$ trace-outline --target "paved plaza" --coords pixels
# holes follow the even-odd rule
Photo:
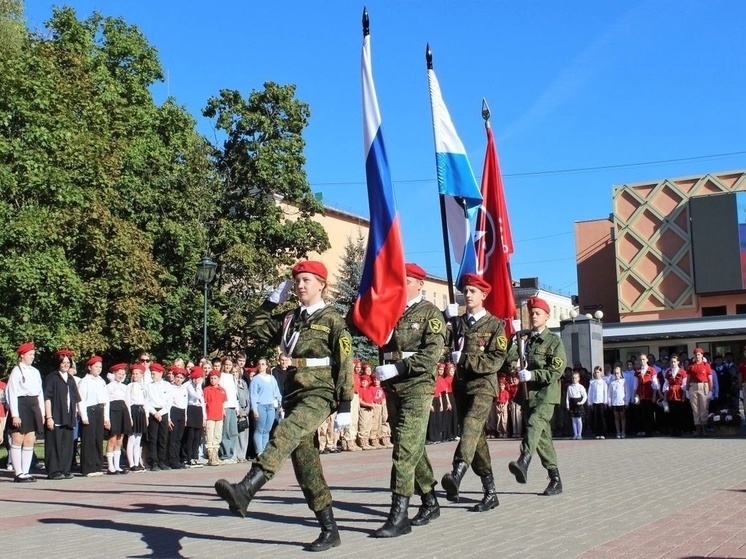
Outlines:
[[[412,534],[389,540],[374,539],[369,535],[384,522],[389,506],[390,450],[380,450],[322,456],[326,477],[333,491],[335,513],[341,532],[342,546],[319,555],[327,558],[350,557],[388,558],[535,557],[746,557],[746,438],[657,438],[555,441],[565,493],[555,497],[540,496],[548,480],[535,456],[526,486],[517,484],[506,468],[509,461],[517,457],[519,442],[513,438],[489,441],[501,505],[487,514],[467,511],[481,496],[480,480],[470,471],[464,479],[462,502],[453,504],[441,497],[442,516],[427,527],[413,527]],[[245,464],[196,469],[55,481],[40,480],[34,484],[14,484],[10,472],[0,473],[0,538],[3,548],[23,557],[273,558],[308,557],[302,546],[318,536],[318,524],[304,502],[289,462],[252,502],[247,519],[234,518],[213,492],[212,485],[219,476],[238,481],[248,469]],[[438,479],[448,470],[456,442],[427,446]],[[410,518],[417,508],[410,505]]]

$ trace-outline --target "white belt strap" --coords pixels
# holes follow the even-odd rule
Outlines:
[[[316,367],[329,366],[331,363],[331,359],[327,357],[328,358],[291,358],[291,364],[292,366],[304,368],[305,367]]]
[[[384,354],[384,360],[399,360],[407,358],[413,356],[417,352],[388,352]]]

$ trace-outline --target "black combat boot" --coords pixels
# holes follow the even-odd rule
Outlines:
[[[229,504],[229,508],[234,515],[244,518],[247,513],[247,508],[257,491],[265,484],[267,480],[263,471],[258,465],[253,465],[251,469],[241,482],[233,484],[224,479],[220,479],[216,481],[214,486],[218,495]]]
[[[429,524],[430,520],[436,520],[440,515],[440,509],[434,489],[422,496],[422,503],[417,513],[410,523],[414,526],[421,526]]]
[[[491,473],[481,477],[484,493],[482,500],[474,506],[471,510],[475,512],[483,512],[491,510],[495,508],[499,505],[499,501],[494,481],[494,477]]]
[[[556,468],[548,470],[550,481],[543,493],[543,495],[549,496],[556,495],[562,493],[562,484],[559,473],[558,469]]]
[[[392,496],[392,505],[387,519],[383,526],[373,533],[373,537],[380,538],[386,538],[397,537],[411,532],[411,525],[407,513],[409,497],[393,493]]]
[[[527,481],[527,472],[531,459],[531,455],[523,452],[517,461],[511,461],[509,464],[509,470],[515,477],[517,482],[525,484]]]
[[[444,475],[441,481],[441,484],[446,492],[446,500],[453,502],[459,502],[459,489],[461,481],[468,469],[468,465],[462,461],[458,461],[453,464],[453,471]]]
[[[321,533],[317,539],[309,545],[308,550],[315,552],[325,551],[333,547],[337,547],[342,543],[339,535],[338,528],[333,515],[332,507],[329,506],[315,513],[316,517],[321,525]]]

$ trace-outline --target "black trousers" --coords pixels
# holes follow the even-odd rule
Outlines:
[[[433,398],[433,404],[432,404],[434,411],[430,412],[427,429],[427,441],[434,442],[442,442],[442,413],[440,409],[441,405],[440,402],[440,398]]]
[[[181,459],[181,448],[184,435],[186,420],[186,415],[185,410],[177,408],[171,408],[170,414],[170,421],[174,425],[169,435],[168,461],[171,467],[179,467]]]
[[[81,461],[81,472],[84,476],[90,473],[102,472],[103,456],[104,424],[104,406],[102,404],[87,407],[89,425],[81,424],[81,431],[80,435],[81,443],[80,447]]]
[[[73,457],[74,444],[73,439],[73,428],[65,426],[55,426],[53,430],[45,430],[45,464],[47,475],[52,476],[58,474],[70,474]]]
[[[595,436],[605,436],[606,429],[605,414],[605,404],[592,404],[591,408],[592,418],[593,431]]]
[[[148,431],[149,466],[167,465],[168,431],[169,414],[161,414],[161,421],[156,421],[153,415],[149,418]]]

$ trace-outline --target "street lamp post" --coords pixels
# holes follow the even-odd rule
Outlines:
[[[197,265],[197,274],[198,278],[204,285],[204,304],[203,327],[203,356],[207,356],[207,339],[208,334],[207,330],[208,295],[208,287],[215,277],[217,267],[217,263],[212,260],[209,256],[205,255]]]

